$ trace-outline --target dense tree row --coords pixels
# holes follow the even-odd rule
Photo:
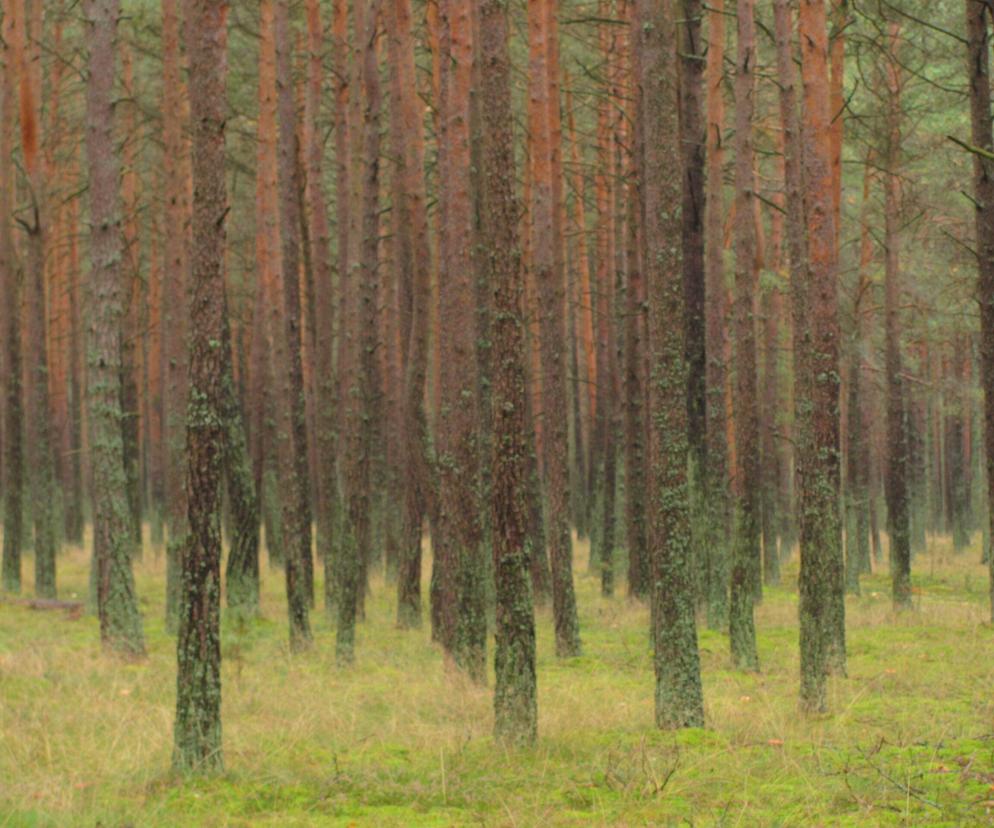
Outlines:
[[[734,666],[759,671],[754,607],[799,552],[800,706],[825,711],[829,675],[846,675],[845,593],[859,593],[861,575],[890,565],[895,610],[912,607],[914,558],[939,533],[964,550],[978,531],[994,577],[986,480],[994,470],[994,143],[991,126],[990,5],[980,0],[879,3],[693,0],[272,0],[230,5],[222,0],[3,0],[0,100],[0,360],[2,375],[3,590],[20,592],[24,549],[33,552],[35,594],[56,598],[59,546],[92,542],[92,602],[106,647],[139,658],[145,643],[131,566],[143,553],[165,557],[167,627],[179,637],[175,765],[181,769],[221,767],[220,634],[222,596],[232,617],[249,623],[259,612],[260,551],[284,574],[291,650],[308,649],[317,602],[336,629],[338,663],[361,661],[360,623],[377,570],[396,593],[397,627],[417,631],[425,617],[447,661],[485,684],[489,635],[495,637],[495,735],[525,744],[537,736],[535,608],[549,607],[558,657],[580,655],[583,636],[575,592],[575,540],[588,539],[604,597],[622,591],[648,608],[660,728],[705,724],[696,625],[726,630]]]

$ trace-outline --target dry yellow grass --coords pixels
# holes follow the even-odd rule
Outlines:
[[[562,663],[554,658],[549,611],[539,612],[540,743],[534,750],[508,753],[491,742],[491,693],[447,670],[427,631],[399,632],[393,625],[393,590],[378,578],[358,640],[356,667],[342,672],[334,663],[333,628],[316,612],[314,649],[293,658],[288,653],[281,573],[264,567],[263,619],[241,630],[226,624],[223,635],[225,775],[207,780],[175,779],[169,773],[175,678],[174,643],[162,627],[163,563],[149,545],[136,569],[150,652],[147,661],[125,664],[99,650],[96,622],[0,602],[0,825],[114,826],[381,825],[755,825],[994,824],[994,751],[991,692],[994,664],[980,547],[956,556],[942,537],[915,561],[916,610],[902,616],[892,614],[886,574],[866,578],[862,597],[848,599],[850,676],[832,681],[830,715],[808,719],[797,712],[796,562],[785,570],[783,587],[769,589],[757,616],[762,673],[752,676],[730,670],[724,634],[700,632],[708,728],[677,735],[654,730],[646,609],[623,598],[601,599],[596,578],[585,571],[586,545],[577,544],[577,583],[585,655]],[[82,549],[70,549],[59,561],[62,596],[86,592],[88,560]]]

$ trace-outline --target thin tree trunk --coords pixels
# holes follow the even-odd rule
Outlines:
[[[162,85],[163,143],[165,156],[172,159],[172,170],[164,175],[165,203],[164,220],[165,252],[162,325],[163,393],[163,460],[168,534],[167,557],[166,620],[168,629],[175,630],[179,609],[179,555],[185,542],[187,510],[183,463],[184,428],[188,387],[186,338],[188,329],[187,287],[189,264],[187,249],[189,205],[189,159],[182,126],[186,118],[186,90],[181,67],[178,0],[162,0],[163,81]]]
[[[706,148],[707,182],[705,226],[706,239],[705,254],[707,310],[706,329],[707,442],[706,497],[707,506],[706,565],[708,626],[713,629],[726,629],[728,622],[728,571],[729,479],[725,390],[727,369],[725,360],[726,346],[726,298],[723,256],[724,185],[723,178],[724,144],[724,79],[725,25],[724,0],[712,0],[709,16],[709,41],[706,70],[707,102],[707,144]]]
[[[0,186],[0,281],[2,308],[0,312],[0,347],[4,349],[3,428],[3,498],[4,504],[3,527],[2,589],[17,594],[21,587],[21,548],[23,533],[24,458],[22,390],[21,380],[22,364],[20,311],[21,284],[15,260],[11,224],[13,188],[13,163],[12,158],[16,120],[16,64],[11,46],[14,19],[8,5],[3,20],[3,78],[0,82]]]
[[[546,531],[551,566],[553,606],[557,654],[564,658],[580,653],[579,629],[572,573],[572,547],[569,520],[569,500],[568,437],[565,413],[567,399],[565,349],[565,302],[558,206],[562,191],[556,175],[560,167],[559,152],[558,50],[556,24],[557,0],[528,0],[529,72],[529,124],[532,137],[532,263],[537,288],[542,387],[542,469],[545,483]]]
[[[900,231],[901,211],[900,176],[901,127],[901,79],[897,53],[899,25],[891,21],[888,32],[888,54],[884,71],[888,97],[886,104],[887,124],[884,182],[885,260],[885,347],[887,454],[886,496],[890,526],[890,559],[892,582],[892,595],[895,608],[902,609],[911,606],[910,566],[911,562],[908,469],[909,436],[907,430],[907,403],[903,386],[901,344],[901,309]]]
[[[281,438],[280,453],[284,558],[291,648],[306,648],[310,639],[308,609],[313,600],[312,522],[310,505],[305,393],[302,358],[300,274],[301,249],[299,200],[300,182],[297,155],[296,105],[292,80],[293,43],[289,17],[289,0],[276,0],[274,8],[278,124],[277,173],[280,225],[283,320],[283,330],[273,334],[285,336],[284,359],[281,365]]]
[[[40,597],[56,597],[56,542],[54,516],[55,496],[54,456],[52,451],[48,359],[46,332],[45,248],[48,232],[47,223],[45,171],[40,149],[41,109],[41,25],[40,0],[18,0],[13,27],[13,54],[17,65],[20,103],[21,148],[28,186],[29,209],[27,220],[18,220],[27,235],[24,275],[25,301],[25,351],[24,356],[26,383],[25,406],[31,506],[34,528],[35,592]],[[28,14],[29,8],[37,13],[32,15],[30,32]]]
[[[755,319],[757,285],[755,207],[752,124],[754,106],[756,50],[753,0],[737,0],[737,53],[735,87],[736,154],[735,181],[737,207],[734,226],[736,267],[734,320],[736,345],[735,428],[737,463],[735,470],[737,496],[730,596],[730,641],[733,661],[740,669],[759,670],[754,617],[754,583],[761,564],[760,509],[761,479]]]

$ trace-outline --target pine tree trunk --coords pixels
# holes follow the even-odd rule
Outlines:
[[[183,124],[186,119],[186,89],[181,66],[178,0],[162,0],[163,81],[162,85],[163,143],[165,156],[173,160],[172,170],[165,174],[164,249],[162,334],[163,416],[162,445],[168,535],[167,558],[166,620],[168,629],[175,630],[179,608],[179,556],[185,542],[187,513],[183,460],[184,428],[188,390],[187,353],[188,310],[187,293],[189,263],[187,251],[190,183],[188,149],[183,133]]]
[[[491,498],[496,594],[495,668],[495,738],[507,744],[531,744],[537,735],[537,711],[535,657],[535,628],[530,579],[530,553],[526,478],[530,471],[527,459],[526,353],[523,297],[524,281],[517,230],[518,204],[513,190],[514,148],[507,10],[502,0],[481,0],[479,8],[481,98],[488,104],[481,108],[482,126],[487,139],[484,145],[482,179],[487,193],[482,242],[487,252],[486,275],[493,292],[493,377],[492,400],[494,419]]]
[[[398,578],[397,626],[408,628],[421,626],[421,606],[422,534],[425,515],[435,513],[434,468],[424,400],[427,374],[431,293],[431,269],[424,174],[424,145],[421,105],[418,99],[415,72],[412,11],[410,0],[387,0],[388,18],[391,22],[390,54],[393,67],[391,93],[395,97],[393,118],[398,124],[396,152],[400,158],[401,216],[398,229],[403,235],[403,275],[401,319],[402,346],[406,349],[403,399],[404,455],[408,472],[404,487],[404,510]]]
[[[704,717],[691,568],[691,533],[689,507],[686,333],[688,318],[679,244],[682,227],[679,212],[670,208],[681,198],[681,180],[670,172],[679,161],[676,0],[637,0],[633,32],[639,51],[637,114],[642,129],[643,149],[644,257],[649,300],[649,332],[652,360],[651,385],[650,540],[651,608],[655,677],[655,717],[658,728],[703,727]]]
[[[735,438],[737,463],[735,470],[736,506],[730,594],[730,640],[733,662],[741,669],[755,670],[759,668],[753,609],[753,584],[761,562],[760,531],[760,458],[755,319],[757,283],[753,154],[754,67],[756,58],[754,13],[752,0],[739,0],[737,7],[737,52],[735,86],[736,158],[735,171],[736,207],[734,226],[736,268],[734,318],[736,359],[734,409]]]
[[[41,24],[40,1],[18,0],[14,14],[12,46],[18,73],[20,109],[21,148],[28,185],[28,218],[20,222],[27,235],[24,273],[25,323],[24,352],[25,378],[25,402],[28,472],[34,530],[35,592],[39,597],[51,598],[56,596],[56,540],[54,518],[55,492],[54,454],[52,450],[46,317],[45,248],[47,236],[46,182],[40,149],[41,111]],[[29,25],[29,8],[34,12]]]
[[[86,104],[86,145],[89,170],[90,234],[91,271],[87,285],[87,387],[94,508],[94,556],[97,563],[97,604],[103,645],[128,656],[144,656],[144,643],[131,563],[136,543],[130,503],[122,421],[121,399],[123,282],[120,273],[123,245],[120,214],[120,167],[114,151],[114,112],[115,42],[121,0],[88,0],[84,7],[89,54]]]
[[[528,0],[529,75],[529,127],[532,137],[532,265],[537,289],[542,398],[540,417],[542,422],[541,463],[545,486],[546,532],[551,566],[553,607],[557,655],[564,657],[580,654],[580,641],[572,572],[572,546],[569,519],[569,485],[567,421],[564,413],[567,409],[564,276],[560,249],[561,231],[558,213],[561,186],[557,179],[559,152],[558,50],[555,20],[557,0]]]
[[[802,134],[808,252],[805,277],[794,282],[796,414],[797,426],[801,560],[800,597],[801,702],[805,710],[820,711],[826,707],[826,678],[834,660],[844,656],[844,644],[839,650],[838,631],[844,620],[844,607],[835,602],[842,593],[843,572],[839,507],[840,462],[839,429],[839,376],[836,251],[832,195],[827,33],[824,0],[800,0],[799,30],[805,120]]]
[[[897,609],[911,606],[911,586],[910,575],[911,551],[908,471],[909,437],[907,429],[907,403],[903,385],[903,372],[900,340],[901,330],[901,300],[900,240],[901,204],[900,190],[901,104],[901,78],[896,51],[899,28],[897,23],[891,22],[888,33],[888,60],[884,70],[888,95],[884,161],[885,283],[884,291],[887,457],[886,492],[891,541],[890,550],[893,603]]]
[[[221,485],[225,440],[225,375],[223,361],[226,304],[224,283],[225,219],[228,209],[225,175],[226,61],[228,3],[223,0],[190,0],[187,25],[193,153],[193,212],[192,287],[190,301],[191,340],[189,370],[190,402],[187,415],[188,501],[189,538],[182,556],[182,595],[178,644],[177,696],[173,764],[178,771],[219,772],[223,766],[221,745],[220,612],[221,582]]]
[[[707,102],[707,144],[706,148],[707,182],[705,226],[706,312],[707,460],[706,477],[707,527],[706,541],[707,621],[711,629],[727,629],[729,574],[728,569],[729,479],[725,390],[727,369],[725,355],[727,345],[725,276],[723,258],[724,185],[723,178],[724,144],[724,79],[725,25],[724,0],[712,0],[709,17],[709,41],[706,70]]]
[[[3,402],[3,531],[2,587],[5,592],[18,593],[21,587],[21,548],[23,533],[24,459],[22,390],[21,381],[22,364],[20,310],[21,285],[15,262],[11,222],[13,187],[13,165],[12,158],[16,120],[16,68],[11,46],[12,41],[13,15],[5,14],[3,21],[3,78],[0,83],[0,224],[0,294],[3,303],[0,312],[0,347],[4,349]]]
[[[477,440],[478,389],[475,323],[476,279],[472,264],[473,218],[470,170],[470,90],[473,73],[474,48],[469,4],[447,0],[440,5],[441,115],[442,132],[439,163],[441,192],[446,211],[441,224],[440,329],[447,331],[441,342],[441,411],[446,413],[439,422],[439,475],[445,559],[448,595],[444,599],[443,645],[473,680],[485,681],[486,621],[484,603],[484,572],[481,504],[478,499],[479,447]]]
[[[308,610],[313,601],[313,561],[306,405],[302,355],[300,272],[301,251],[299,193],[302,185],[299,177],[296,108],[292,78],[293,43],[289,15],[289,0],[276,0],[274,8],[278,126],[277,164],[283,311],[283,331],[274,331],[274,335],[284,337],[284,355],[279,376],[283,383],[281,389],[280,479],[285,571],[291,648],[305,648],[310,640]]]

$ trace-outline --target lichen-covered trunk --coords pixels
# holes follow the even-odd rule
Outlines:
[[[837,264],[832,193],[827,33],[824,0],[801,0],[799,19],[804,118],[801,155],[805,185],[805,215],[808,245],[805,276],[793,283],[798,478],[800,486],[799,511],[801,555],[800,592],[801,705],[806,710],[824,710],[826,703],[826,677],[833,664],[838,671],[838,658],[844,659],[844,643],[838,640],[840,628],[844,629],[844,604],[839,606],[835,598],[842,595],[843,568],[839,506],[840,461],[839,442],[839,376],[837,290]]]
[[[650,532],[651,620],[655,678],[655,719],[658,727],[673,728],[703,726],[704,716],[691,567],[691,535],[689,503],[686,332],[688,311],[681,267],[681,221],[679,211],[672,208],[681,199],[681,179],[671,173],[681,158],[678,123],[677,0],[637,0],[632,32],[639,52],[639,70],[635,78],[637,85],[637,118],[642,130],[642,194],[645,219],[643,247],[649,302],[649,333],[651,360]]]
[[[472,264],[473,224],[473,199],[470,169],[470,99],[474,54],[473,35],[469,4],[448,0],[439,6],[441,71],[440,108],[442,135],[439,163],[441,192],[446,211],[441,225],[440,324],[446,335],[442,337],[441,410],[445,415],[439,421],[440,520],[443,530],[445,577],[448,583],[441,643],[473,680],[485,681],[486,630],[481,507],[479,498],[478,387],[476,352],[476,276]]]
[[[188,4],[187,51],[189,55],[193,182],[193,217],[192,280],[190,302],[191,335],[189,369],[190,400],[187,413],[188,540],[182,556],[182,597],[177,648],[178,668],[173,764],[178,771],[209,772],[222,770],[220,646],[221,548],[221,485],[225,445],[223,340],[226,308],[224,279],[225,219],[228,208],[225,174],[227,3],[223,0],[193,0]]]
[[[487,253],[485,274],[493,294],[492,410],[494,417],[491,496],[491,511],[496,599],[495,664],[495,738],[508,744],[531,744],[537,736],[537,706],[535,656],[535,627],[530,576],[530,546],[526,479],[530,473],[527,436],[525,320],[523,300],[524,282],[517,228],[518,204],[513,187],[514,153],[507,9],[502,0],[480,0],[479,10],[481,96],[488,104],[481,108],[482,127],[487,137],[482,157],[482,178],[487,194],[481,241]]]
[[[123,298],[120,272],[123,244],[121,229],[120,166],[114,151],[114,110],[115,42],[121,0],[88,0],[83,9],[87,22],[88,66],[86,100],[86,148],[89,171],[90,245],[91,270],[87,284],[87,408],[93,488],[94,556],[97,563],[97,604],[102,643],[109,648],[132,657],[144,655],[144,643],[131,563],[136,543],[128,499],[127,472],[122,428],[121,387]]]

